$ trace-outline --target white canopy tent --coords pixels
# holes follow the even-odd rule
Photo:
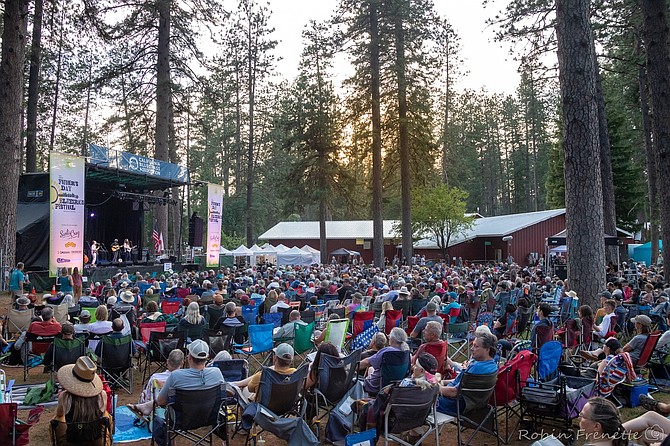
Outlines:
[[[312,254],[313,263],[321,263],[321,256],[320,251],[306,244],[301,248],[300,249],[306,252],[308,252]]]
[[[279,244],[274,248],[275,252],[280,253],[285,252],[289,250],[289,248],[282,244]]]
[[[232,251],[232,254],[236,257],[249,257],[253,255],[253,251],[243,245],[240,245],[239,247]]]
[[[222,255],[229,256],[233,256],[233,253],[229,250],[222,246],[220,248],[220,254]]]
[[[304,251],[294,246],[286,251],[277,253],[277,265],[298,265],[307,266],[313,264],[313,259],[312,254]]]

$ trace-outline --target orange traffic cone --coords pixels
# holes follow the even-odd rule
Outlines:
[[[53,285],[52,286],[51,294],[54,296],[56,295],[56,288],[55,284]]]

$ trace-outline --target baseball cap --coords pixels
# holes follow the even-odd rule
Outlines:
[[[630,320],[634,323],[639,323],[644,326],[650,326],[652,325],[652,321],[649,316],[645,315],[639,315],[633,318]]]
[[[187,348],[191,356],[197,359],[207,359],[209,355],[209,346],[202,340],[198,339],[190,343]]]
[[[294,356],[294,351],[292,346],[286,343],[281,343],[275,348],[273,350],[277,357],[288,360],[292,360]]]
[[[604,298],[609,299],[613,296],[612,295],[608,290],[606,290],[599,293],[598,292],[598,297],[606,297]]]
[[[429,302],[426,306],[426,311],[429,312],[433,312],[437,311],[437,307],[435,303],[431,302]]]
[[[428,353],[423,353],[419,355],[417,360],[418,364],[427,372],[434,375],[437,371],[438,365],[436,358],[432,354]]]
[[[79,318],[82,319],[89,319],[91,318],[91,314],[90,314],[89,310],[82,310],[79,315]]]

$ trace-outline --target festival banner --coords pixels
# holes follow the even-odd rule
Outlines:
[[[210,183],[208,186],[208,213],[207,236],[207,254],[206,267],[218,267],[220,259],[221,223],[221,217],[224,189],[222,186]]]
[[[84,193],[85,173],[85,159],[75,156],[51,152],[50,157],[50,252],[49,273],[50,277],[56,277],[63,268],[68,268],[71,273],[71,268],[78,267],[81,273],[83,269],[85,201]]]

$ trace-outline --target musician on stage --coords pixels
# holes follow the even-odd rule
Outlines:
[[[125,240],[124,238],[123,249],[123,259],[126,263],[127,262],[131,260],[131,256],[132,246],[131,242],[126,238]]]
[[[118,261],[120,246],[118,240],[119,239],[114,239],[113,243],[111,245],[111,249],[113,253],[113,257],[112,262],[116,262]]]
[[[96,267],[96,262],[97,264],[99,246],[95,240],[92,240],[90,248],[91,256],[91,265],[92,267]]]

